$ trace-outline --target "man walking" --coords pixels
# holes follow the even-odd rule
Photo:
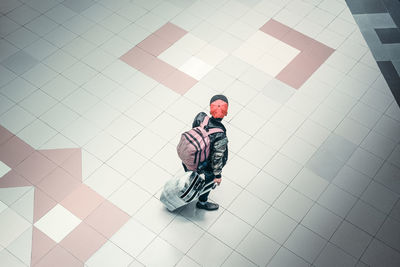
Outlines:
[[[228,99],[223,95],[214,95],[210,101],[210,112],[211,116],[208,123],[205,127],[206,130],[217,128],[222,129],[223,131],[214,133],[209,135],[210,141],[210,153],[206,161],[201,164],[199,171],[205,173],[205,182],[206,184],[213,181],[219,185],[221,183],[222,175],[221,176],[222,170],[228,159],[228,140],[226,134],[226,129],[222,123],[222,119],[227,115],[228,109]],[[200,195],[199,201],[195,204],[197,208],[207,210],[217,210],[220,205],[208,201],[208,196],[210,192]],[[200,126],[207,114],[201,111],[195,118],[192,125],[193,128]]]

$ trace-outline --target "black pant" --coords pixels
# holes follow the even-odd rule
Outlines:
[[[213,172],[207,171],[204,172],[205,176],[205,184],[207,184],[214,180],[215,176],[214,176]],[[208,192],[204,194],[199,197],[199,201],[204,202],[206,202],[208,200],[208,196],[211,191]]]

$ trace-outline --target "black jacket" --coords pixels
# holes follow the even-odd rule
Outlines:
[[[210,140],[210,152],[209,156],[207,160],[207,164],[204,170],[210,172],[212,172],[215,176],[215,178],[220,178],[221,176],[222,169],[225,165],[228,159],[228,139],[226,135],[226,128],[222,123],[220,119],[216,119],[212,117],[210,117],[208,125],[207,124],[208,128],[219,128],[223,130],[223,132],[214,133],[209,136]],[[192,125],[192,128],[200,126],[201,123],[204,119],[207,114],[201,111],[195,118]]]

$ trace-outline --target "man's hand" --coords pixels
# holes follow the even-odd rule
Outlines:
[[[215,177],[214,182],[218,184],[216,185],[220,185],[220,184],[222,180],[222,178],[216,178]]]

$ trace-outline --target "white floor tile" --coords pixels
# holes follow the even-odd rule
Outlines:
[[[242,157],[247,159],[247,160],[255,165],[259,168],[263,168],[271,159],[275,154],[276,152],[275,150],[269,147],[262,142],[258,140],[253,138],[238,152]]]
[[[212,68],[212,66],[206,63],[202,60],[196,57],[192,57],[189,59],[179,67],[179,70],[198,80],[202,79]]]
[[[9,130],[14,133],[18,132],[27,126],[34,121],[34,116],[30,113],[26,111],[19,106],[16,105],[12,107],[6,112],[1,115],[0,119],[0,123]],[[18,120],[14,119],[18,117]]]
[[[295,228],[297,224],[297,222],[283,213],[272,207],[271,207],[258,222],[255,227],[260,231],[280,244],[284,244],[287,239]]]
[[[180,251],[162,239],[158,237],[151,242],[139,256],[138,259],[142,262],[147,266],[175,266],[178,261],[182,258],[184,254]],[[156,257],[153,255],[157,255]]]
[[[232,158],[224,168],[223,171],[222,175],[230,179],[230,180],[234,182],[238,185],[244,188],[245,188],[248,184],[257,174],[260,170],[260,169],[256,167],[243,158],[238,156]]]
[[[0,251],[0,259],[2,263],[2,264],[6,264],[8,266],[19,267],[26,266],[23,262],[16,257],[6,249],[4,249]]]
[[[273,205],[277,209],[286,214],[296,221],[301,221],[310,209],[314,202],[310,199],[298,192],[289,187],[280,195],[280,196]]]
[[[280,154],[281,153],[285,155],[299,163],[303,165],[306,164],[311,157],[317,150],[317,148],[312,145],[311,145],[304,141],[300,138],[295,136],[292,136],[283,146],[280,150]]]
[[[229,207],[229,211],[244,221],[253,226],[257,223],[257,222],[263,215],[270,206],[247,190],[243,190],[240,194]],[[253,207],[250,209],[247,207]]]
[[[160,233],[166,226],[170,224],[173,219],[175,218],[176,214],[169,212],[161,202],[156,198],[152,196],[142,208],[136,212],[134,216],[135,219],[140,222],[155,233]]]
[[[240,244],[237,249],[238,252],[244,256],[249,259],[257,265],[266,265],[275,253],[279,248],[279,245],[274,241],[268,237],[253,229]]]
[[[317,204],[315,204],[306,216],[301,223],[306,227],[314,232],[318,234],[327,240],[329,240],[335,232],[341,223],[343,219],[328,210]]]
[[[185,253],[199,240],[204,233],[202,229],[192,222],[185,218],[180,216],[176,216],[172,222],[160,233],[160,237],[168,242],[181,251]]]
[[[86,261],[85,265],[91,267],[89,266],[94,266],[105,267],[110,265],[117,266],[127,266],[135,259],[120,248],[111,242],[109,241],[103,245],[95,254]]]
[[[24,264],[29,266],[31,262],[32,242],[32,227],[30,227],[7,247],[7,250],[17,257],[18,259],[24,263]]]
[[[330,131],[324,127],[323,127],[317,123],[307,119],[304,122],[297,130],[295,134],[295,136],[299,137],[310,144],[316,147],[320,147],[322,143],[326,140],[330,133]]]
[[[131,180],[153,195],[157,193],[170,178],[173,176],[167,172],[150,161],[148,161],[132,176]]]
[[[303,168],[290,184],[290,186],[306,196],[316,201],[329,184],[328,181],[317,175],[308,169],[307,168]]]
[[[295,266],[304,267],[309,266],[309,263],[308,263],[303,259],[284,247],[281,247],[269,263],[268,266],[274,267],[285,266]]]
[[[104,197],[107,198],[121,186],[126,180],[126,178],[113,169],[104,163],[85,180],[85,184],[92,188],[95,191]]]
[[[123,147],[123,144],[109,134],[102,132],[95,137],[86,144],[84,148],[89,152],[104,162],[105,162],[109,159],[118,151]]]
[[[349,165],[359,171],[369,176],[370,177],[374,177],[377,172],[382,165],[383,163],[382,159],[381,159],[367,151],[361,148],[358,148],[354,153],[350,159],[349,158],[348,165]]]
[[[150,199],[151,195],[130,181],[127,181],[116,191],[110,196],[109,200],[113,203],[131,216],[135,213]]]
[[[128,145],[130,147],[137,152],[149,159],[153,157],[156,154],[165,146],[167,142],[159,136],[147,129],[144,129],[129,142]]]
[[[58,204],[52,209],[38,221],[34,225],[40,230],[48,236],[58,243],[72,231],[81,223],[81,220],[59,204]]]
[[[266,166],[263,170],[270,174],[281,181],[282,182],[286,184],[289,184],[299,172],[300,171],[302,167],[300,164],[286,156],[280,153],[279,153],[274,156],[274,157]]]
[[[135,258],[138,257],[141,252],[153,241],[156,236],[155,234],[140,223],[135,220],[136,219],[131,218],[125,225],[121,227],[121,229],[114,234],[110,240],[113,243]]]
[[[271,204],[276,200],[286,187],[286,185],[263,171],[261,171],[250,183],[246,188],[247,190],[255,195],[262,200],[269,204]]]
[[[335,178],[334,177],[333,183],[344,190],[356,196],[360,196],[362,194],[369,184],[371,180],[369,177],[352,168],[347,165],[345,165],[339,172]]]
[[[289,138],[291,134],[289,131],[271,122],[267,122],[264,126],[262,126],[260,130],[256,133],[255,137],[257,138],[269,146],[276,150],[279,150],[286,142]]]
[[[211,235],[206,232],[200,239],[189,251],[187,255],[193,259],[201,265],[206,266],[219,266],[225,261],[232,251],[230,248],[217,239]],[[207,257],[203,257],[205,252],[209,252]]]
[[[285,242],[284,246],[298,255],[305,259],[309,262],[314,262],[324,246],[328,242],[322,238],[308,229],[302,226],[303,225],[298,225],[296,229],[292,233],[288,240]],[[304,240],[308,240],[308,246],[304,245]]]
[[[19,137],[31,146],[36,149],[40,147],[48,141],[57,134],[57,132],[46,124],[41,121],[42,120],[37,119],[31,124],[26,127],[21,131],[19,132],[17,136]]]
[[[0,241],[0,245],[4,247],[6,247],[10,244],[16,239],[31,226],[29,222],[14,211],[12,209],[8,208],[0,214],[2,228],[1,226]]]
[[[19,105],[28,111],[32,114],[38,117],[55,105],[57,103],[55,99],[46,94],[41,90],[37,90],[20,102]]]

